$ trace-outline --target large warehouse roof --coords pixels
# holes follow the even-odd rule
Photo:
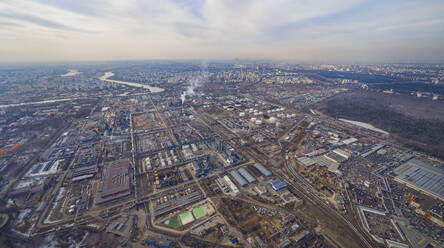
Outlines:
[[[242,186],[246,186],[248,184],[247,181],[236,171],[234,170],[230,172],[231,176]]]
[[[415,159],[412,159],[407,162],[403,164],[392,171],[398,176],[394,177],[399,181],[406,184],[408,186],[421,191],[432,196],[437,197],[442,200],[444,200],[444,170],[440,168],[431,165]]]
[[[256,181],[256,179],[244,168],[240,168],[239,170],[238,168],[238,172],[249,182],[247,183],[252,183]]]
[[[254,166],[255,167],[265,176],[267,177],[271,176],[271,172],[262,165],[258,163],[255,163]]]
[[[129,195],[131,193],[130,188],[129,163],[129,161],[125,160],[118,160],[120,161],[115,161],[109,164],[106,164],[104,170],[105,170],[104,175],[102,179],[102,186],[100,190],[96,200],[96,204],[100,204],[109,201],[117,199],[121,197]]]

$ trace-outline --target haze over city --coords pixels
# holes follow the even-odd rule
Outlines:
[[[0,61],[38,61],[176,59],[260,59],[289,60],[301,62],[442,62],[444,57],[444,2],[437,0],[414,1],[406,0],[381,1],[351,0],[298,1],[292,0],[248,1],[177,0],[151,1],[139,0],[87,0],[69,1],[47,0],[2,0],[0,4]]]

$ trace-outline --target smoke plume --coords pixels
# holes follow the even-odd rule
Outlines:
[[[191,79],[191,82],[189,86],[188,85],[186,89],[181,95],[181,100],[183,105],[186,99],[186,96],[190,97],[190,98],[195,95],[195,93],[194,89],[200,86],[203,82],[203,74],[206,70],[207,66],[207,64],[208,63],[202,62],[201,66],[200,73],[199,75]]]

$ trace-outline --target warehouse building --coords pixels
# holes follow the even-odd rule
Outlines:
[[[313,158],[316,164],[327,167],[330,172],[336,173],[340,173],[341,172],[337,169],[339,168],[339,163],[335,160],[331,158],[332,157],[325,155],[321,155],[323,156],[318,156]],[[337,156],[339,156],[338,154]]]
[[[255,162],[254,167],[257,169],[266,177],[270,177],[272,174],[271,172],[262,165],[260,163],[256,163]]]
[[[244,187],[248,185],[247,181],[236,171],[234,170],[230,172],[231,176],[235,179],[237,183],[243,187]]]
[[[238,188],[236,186],[226,174],[224,177],[223,177],[226,182],[234,194],[238,194],[239,192]]]
[[[423,162],[416,159],[412,159],[393,170],[396,175],[395,180],[405,185],[414,189],[422,192],[430,196],[444,201],[444,170],[442,169]]]
[[[104,170],[104,176],[102,180],[102,186],[100,190],[96,200],[96,204],[99,204],[107,202],[118,199],[122,197],[127,196],[131,194],[130,186],[129,165],[129,161],[125,160],[119,160],[111,163],[105,166]]]
[[[240,168],[239,170],[238,168],[238,172],[249,182],[247,183],[252,183],[256,182],[256,179],[244,168]]]
[[[282,181],[279,179],[276,179],[272,180],[269,184],[274,191],[279,191],[286,188],[287,186],[286,182]]]
[[[74,183],[79,182],[84,180],[88,180],[94,177],[94,174],[84,174],[86,175],[77,176],[72,178],[72,182]]]
[[[301,157],[297,158],[297,161],[306,169],[315,164],[316,162],[312,158],[306,157]]]

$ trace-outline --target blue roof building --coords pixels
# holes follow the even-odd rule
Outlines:
[[[287,186],[286,182],[282,181],[279,179],[275,179],[273,180],[268,184],[272,187],[272,189],[275,191],[279,191],[286,188]]]

